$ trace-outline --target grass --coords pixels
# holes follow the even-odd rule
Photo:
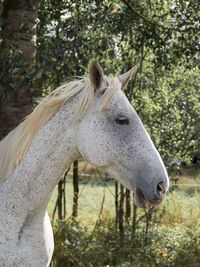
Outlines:
[[[114,199],[114,183],[112,182],[106,183],[106,186],[104,186],[104,183],[100,181],[89,181],[86,185],[85,181],[79,184],[79,190],[78,213],[78,219],[89,226],[93,226],[98,218],[99,213],[103,199],[105,194],[105,199],[103,208],[102,215],[105,219],[113,218],[115,214]],[[73,198],[73,185],[71,179],[68,179],[66,185],[66,199],[67,199],[66,203],[67,217],[71,216],[72,212]],[[48,206],[48,212],[50,217],[52,216],[53,210],[57,196],[57,187],[54,191],[51,199]]]
[[[200,228],[200,194],[195,189],[193,193],[188,193],[187,191],[181,190],[175,190],[170,194],[168,195],[159,209],[159,212],[162,213],[162,210],[166,210],[162,217],[161,222],[161,223],[165,225],[172,226],[175,224],[180,224],[190,227],[188,226],[198,225]]]

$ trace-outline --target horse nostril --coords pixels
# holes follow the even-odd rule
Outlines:
[[[157,186],[157,195],[158,195],[160,199],[162,199],[165,193],[165,190],[163,182],[160,182]]]

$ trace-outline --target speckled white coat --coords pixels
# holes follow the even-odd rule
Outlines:
[[[169,185],[167,174],[162,161],[136,113],[121,90],[118,90],[103,112],[99,107],[103,97],[96,92],[104,87],[102,70],[98,64],[94,63],[95,71],[91,70],[90,77],[91,83],[96,90],[93,104],[83,119],[77,121],[72,115],[78,103],[81,93],[66,103],[39,132],[32,142],[25,157],[20,164],[8,178],[0,186],[0,267],[42,267],[49,266],[54,246],[52,228],[46,210],[49,200],[56,185],[72,161],[79,158],[83,158],[95,165],[103,168],[116,179],[130,189],[136,192],[135,203],[141,207],[145,207],[144,197],[152,205],[157,204],[162,200],[157,191],[157,185],[161,182],[166,191]],[[137,195],[137,188],[142,189],[143,195]],[[123,82],[118,81],[120,87]]]

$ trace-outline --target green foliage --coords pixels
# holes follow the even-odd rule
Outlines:
[[[119,235],[112,223],[106,228],[102,220],[102,222],[93,234],[93,239],[90,238],[91,232],[89,232],[87,228],[79,223],[72,221],[71,223],[67,222],[58,222],[54,229],[55,233],[55,243],[56,245],[53,258],[54,266],[64,267],[69,266],[120,266],[118,267],[127,266],[141,266],[198,266],[200,253],[200,233],[183,228],[178,226],[171,229],[154,225],[146,237],[142,226],[133,237],[130,227],[126,226],[126,231],[124,247],[120,247],[119,242]]]
[[[199,135],[200,123],[200,99],[199,90],[200,86],[199,71],[195,68],[192,70],[186,70],[182,67],[177,68],[170,76],[167,72],[164,77],[157,78],[155,82],[147,82],[152,79],[148,73],[144,71],[139,78],[145,83],[149,83],[149,87],[145,86],[142,90],[136,90],[133,103],[139,113],[142,120],[145,124],[155,144],[159,149],[163,157],[166,164],[172,168],[174,164],[181,166],[182,161],[191,162],[194,155],[199,155],[200,133]]]
[[[3,63],[0,69],[1,69],[0,76],[0,95],[2,94],[5,98],[9,99],[9,94],[16,91],[18,88],[31,89],[33,92],[35,86],[37,82],[35,74],[36,74],[36,68],[32,66],[34,65],[29,65],[24,58],[24,56],[22,52],[17,46],[18,45],[14,45],[10,46],[9,51],[6,51],[2,52],[0,56],[2,57],[4,62]],[[4,52],[6,56],[4,58]]]

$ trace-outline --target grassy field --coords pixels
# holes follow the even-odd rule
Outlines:
[[[56,246],[54,258],[56,262],[53,266],[65,267],[69,266],[118,266],[122,267],[135,266],[175,266],[200,267],[200,187],[190,186],[175,187],[173,191],[167,195],[164,201],[152,215],[148,237],[148,242],[144,236],[145,228],[145,220],[141,221],[137,227],[135,237],[131,236],[131,221],[129,225],[125,224],[125,240],[126,248],[119,248],[119,234],[114,225],[115,210],[114,199],[114,181],[110,180],[106,182],[99,179],[94,179],[90,178],[81,179],[79,189],[79,201],[78,218],[73,222],[69,220],[67,224],[63,224],[55,226],[55,232]],[[177,184],[200,184],[200,175],[199,171],[189,170],[179,177]],[[70,217],[72,213],[73,187],[71,178],[69,177],[66,184],[67,213],[67,217]],[[48,212],[51,218],[57,195],[57,189],[55,189],[48,207]],[[137,209],[137,218],[145,217],[145,212],[141,209]],[[95,225],[99,217],[103,199],[104,199],[100,222],[95,229]],[[105,255],[101,261],[97,256]],[[174,184],[174,179],[172,178],[171,183]],[[101,253],[94,249],[100,249]],[[130,259],[126,260],[128,256],[129,254]],[[172,177],[176,177],[173,173]]]

